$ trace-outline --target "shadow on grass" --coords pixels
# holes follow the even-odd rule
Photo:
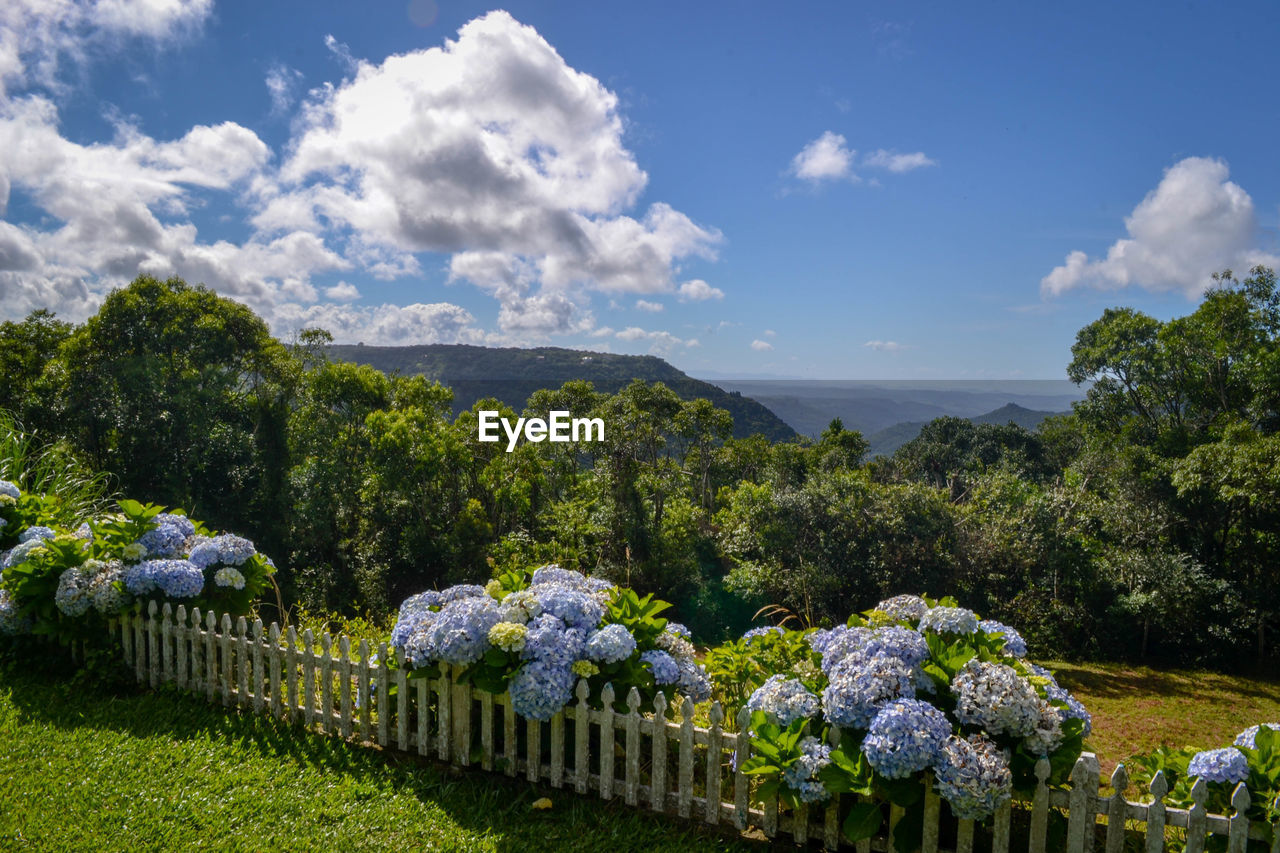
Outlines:
[[[760,850],[768,845],[710,830],[676,818],[655,816],[619,803],[597,802],[564,789],[555,790],[479,771],[462,771],[415,755],[347,742],[335,736],[317,734],[297,725],[235,708],[224,708],[173,688],[116,695],[96,691],[74,692],[50,673],[9,672],[0,672],[0,700],[13,704],[21,723],[41,723],[68,730],[109,730],[140,739],[222,742],[244,753],[283,762],[282,774],[308,768],[385,786],[440,808],[459,826],[478,835],[488,835],[500,850],[566,849],[585,850]],[[556,805],[548,811],[533,811],[532,802],[550,796]]]
[[[1162,672],[1143,667],[1133,667],[1119,664],[1087,665],[1062,662],[1048,664],[1062,685],[1070,690],[1107,698],[1121,698],[1136,695],[1154,695],[1172,697],[1193,697],[1213,699],[1226,689],[1233,695],[1252,698],[1275,700],[1280,699],[1280,681],[1267,681],[1257,677],[1236,677],[1215,673],[1175,672]]]

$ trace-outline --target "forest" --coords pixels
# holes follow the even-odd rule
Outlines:
[[[331,357],[329,333],[316,328],[280,342],[251,310],[202,286],[142,277],[107,297],[97,314],[75,325],[42,310],[0,328],[0,418],[103,475],[124,495],[189,512],[216,528],[240,531],[276,558],[284,605],[384,619],[413,593],[552,562],[634,585],[675,603],[673,615],[709,644],[761,623],[756,611],[773,604],[802,624],[829,625],[894,594],[943,591],[991,618],[1018,624],[1035,657],[1149,660],[1275,669],[1280,591],[1280,295],[1273,270],[1258,267],[1242,280],[1223,271],[1191,313],[1165,322],[1125,307],[1109,309],[1078,332],[1065,374],[1090,390],[1071,414],[1048,419],[1038,430],[940,417],[889,458],[867,459],[867,440],[834,420],[817,440],[735,437],[732,415],[705,399],[684,400],[665,384],[635,381],[609,393],[578,379],[532,393],[522,413],[541,416],[553,408],[605,420],[604,442],[522,444],[513,451],[477,440],[476,411],[494,408],[513,420],[523,414],[492,398],[455,414],[451,389],[420,376],[393,375]]]

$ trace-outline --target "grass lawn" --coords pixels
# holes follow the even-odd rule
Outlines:
[[[52,675],[0,674],[0,849],[79,850],[486,850],[553,851],[756,850],[760,847],[629,808],[476,773],[456,774],[446,768],[313,734],[266,718],[221,709],[172,691],[121,696],[73,692]],[[546,795],[554,802],[550,810],[534,810],[531,803]]]
[[[1280,678],[1268,679],[1192,671],[1162,671],[1130,665],[1046,662],[1061,684],[1068,689],[1092,712],[1093,732],[1086,742],[1097,753],[1105,775],[1128,756],[1164,745],[1175,747],[1194,746],[1206,749],[1229,746],[1240,731],[1257,723],[1280,722]]]

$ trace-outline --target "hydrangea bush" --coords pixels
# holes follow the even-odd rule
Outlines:
[[[1157,772],[1162,772],[1169,786],[1166,803],[1183,808],[1190,808],[1194,801],[1190,792],[1198,779],[1206,783],[1208,812],[1219,814],[1231,814],[1230,799],[1237,785],[1243,782],[1253,798],[1248,817],[1265,828],[1280,820],[1280,742],[1280,721],[1251,726],[1239,733],[1231,745],[1204,750],[1193,747],[1178,749],[1162,747],[1147,753],[1133,756],[1125,762],[1132,781],[1145,791]],[[1268,838],[1257,843],[1258,850],[1269,849]],[[1212,842],[1206,849],[1214,849]]]
[[[777,795],[790,805],[824,802],[836,793],[857,793],[872,799],[854,806],[843,827],[851,841],[871,837],[879,830],[885,800],[906,808],[909,816],[898,824],[894,842],[901,850],[917,847],[927,778],[957,817],[979,820],[990,816],[1017,791],[1035,790],[1034,764],[1044,756],[1051,762],[1050,784],[1065,783],[1092,725],[1088,712],[1042,668],[1025,661],[1026,644],[1014,628],[981,618],[951,600],[898,595],[832,629],[799,631],[756,630],[707,654],[710,671],[726,682],[716,687],[733,714],[742,705],[751,711],[752,756],[743,765],[745,772],[761,777],[758,795],[763,799]]]
[[[592,701],[598,703],[605,683],[614,685],[616,710],[625,712],[629,689],[638,688],[644,710],[651,710],[656,693],[678,694],[699,703],[710,697],[710,681],[698,662],[686,628],[657,615],[670,605],[605,581],[552,565],[529,572],[509,572],[485,586],[463,585],[421,593],[403,601],[390,639],[399,660],[416,677],[439,677],[444,665],[463,667],[462,679],[492,693],[509,692],[515,712],[529,719],[547,720],[571,702],[578,680],[586,679]]]
[[[275,566],[247,540],[233,535],[213,536],[204,526],[180,513],[130,500],[119,501],[118,512],[79,524],[74,530],[59,529],[40,508],[52,505],[47,497],[25,495],[12,483],[0,480],[0,534],[8,549],[0,552],[0,634],[38,634],[61,640],[101,638],[104,620],[124,612],[138,602],[167,602],[234,614],[246,613],[269,584]]]

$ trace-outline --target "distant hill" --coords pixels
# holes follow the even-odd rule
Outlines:
[[[796,438],[796,432],[769,409],[749,397],[691,377],[658,357],[592,352],[551,347],[524,349],[441,344],[397,347],[335,345],[328,348],[332,359],[368,365],[390,374],[423,375],[450,387],[454,393],[454,414],[469,408],[480,398],[493,397],[520,411],[530,395],[541,388],[559,388],[563,383],[574,379],[591,381],[597,391],[615,393],[634,379],[664,383],[685,400],[704,398],[733,415],[735,437],[745,437],[757,433],[777,442]]]
[[[891,456],[898,448],[917,437],[927,421],[917,421],[899,423],[865,437],[870,445],[867,456],[871,458],[878,455]],[[992,424],[1003,425],[1011,422],[1030,431],[1036,430],[1045,418],[1064,413],[1058,412],[1031,410],[1013,403],[1009,403],[996,410],[967,419],[976,424]]]
[[[1072,403],[1085,398],[1088,386],[1078,386],[1066,380],[812,380],[716,379],[714,383],[727,390],[738,391],[765,405],[800,434],[816,438],[833,418],[839,417],[847,429],[857,430],[868,438],[904,423],[923,423],[944,415],[975,419],[1011,403],[1030,411],[1055,412],[1070,410]]]

